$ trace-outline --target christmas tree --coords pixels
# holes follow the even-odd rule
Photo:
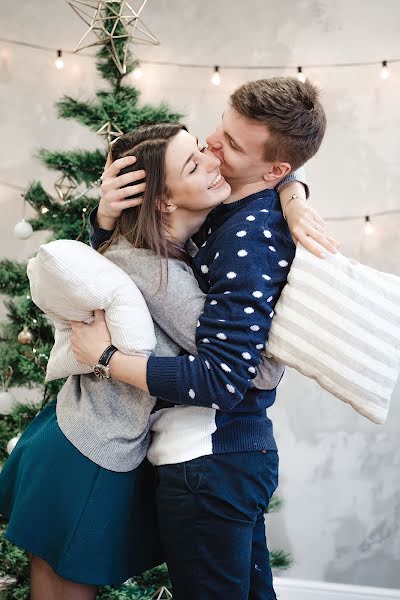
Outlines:
[[[106,2],[101,9],[103,29],[99,36],[102,43],[96,55],[96,68],[104,83],[91,102],[85,102],[69,97],[63,97],[56,105],[58,116],[65,119],[73,119],[95,131],[107,144],[96,151],[73,150],[66,152],[52,152],[42,149],[39,153],[41,161],[50,169],[59,174],[55,186],[57,197],[45,190],[40,182],[33,182],[24,195],[25,199],[36,212],[37,217],[30,221],[34,230],[50,230],[50,239],[73,239],[89,243],[87,219],[91,209],[98,203],[98,197],[88,196],[89,188],[96,188],[106,160],[110,141],[119,134],[133,130],[143,124],[178,121],[181,116],[164,105],[154,106],[139,104],[139,91],[129,83],[129,76],[138,65],[129,52],[129,45],[133,38],[127,32],[126,22],[116,17],[121,3]],[[64,381],[44,382],[47,362],[54,338],[52,326],[31,300],[25,264],[4,260],[0,264],[0,293],[7,297],[6,304],[8,321],[1,326],[0,343],[0,374],[3,380],[3,389],[0,393],[0,465],[4,463],[19,435],[43,407],[57,395]],[[7,580],[0,588],[0,599],[5,600],[27,600],[29,596],[29,557],[25,552],[6,541],[3,536],[7,523],[0,519],[0,575]],[[170,590],[167,568],[163,565],[131,580],[118,588],[104,587],[99,592],[99,599],[106,600],[150,599],[166,593],[163,586]],[[39,388],[41,399],[40,404],[15,404],[9,387]],[[281,551],[272,551],[271,556],[273,567],[286,569],[291,559]],[[86,188],[83,193],[75,195],[79,184]],[[270,509],[278,508],[279,502],[275,500]]]

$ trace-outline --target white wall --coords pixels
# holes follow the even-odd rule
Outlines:
[[[292,553],[296,562],[289,573],[290,577],[400,588],[400,535],[400,477],[398,443],[400,428],[400,387],[396,391],[387,425],[381,428],[370,423],[292,371],[281,386],[278,401],[271,412],[282,458],[280,492],[286,501],[285,510],[269,519],[269,545],[281,546]],[[378,4],[361,0],[282,0],[278,3],[252,0],[240,4],[225,0],[150,0],[142,16],[162,42],[160,47],[138,48],[139,56],[151,59],[218,64],[301,64],[392,59],[400,56],[398,41],[400,10],[399,0],[382,0]],[[381,81],[378,67],[309,70],[310,76],[321,84],[330,125],[322,150],[307,168],[312,191],[312,202],[324,216],[364,215],[379,210],[400,208],[400,110],[400,65],[392,65],[392,78]],[[55,179],[33,158],[37,148],[94,148],[100,143],[96,136],[76,123],[57,121],[52,103],[64,93],[90,99],[97,81],[92,62],[88,58],[65,57],[66,70],[59,72],[52,67],[53,55],[0,44],[0,119],[1,123],[0,178],[23,186],[36,177],[50,188]],[[283,73],[279,71],[222,71],[223,83],[219,89],[209,85],[209,71],[144,66],[145,76],[138,84],[147,102],[164,100],[187,115],[186,122],[202,138],[215,126],[231,91],[244,80]],[[37,0],[33,2],[0,4],[0,35],[56,47],[72,48],[84,31],[84,26],[63,0]],[[362,234],[362,222],[332,223],[331,231],[343,241],[343,251],[375,267],[400,274],[400,215],[375,218],[376,235],[367,240]],[[11,231],[21,212],[19,194],[0,186],[1,226],[0,255],[23,259],[35,250],[44,237],[40,232],[24,243],[14,239]]]

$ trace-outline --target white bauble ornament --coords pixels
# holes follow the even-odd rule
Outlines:
[[[24,345],[29,344],[31,344],[33,340],[33,336],[28,327],[29,326],[24,326],[23,330],[19,333],[18,338],[18,342]]]
[[[9,455],[11,454],[18,442],[22,434],[20,433],[15,436],[16,437],[11,438],[7,445],[7,451]]]
[[[29,238],[31,237],[33,233],[33,229],[30,223],[24,220],[23,218],[23,220],[16,224],[14,228],[14,236],[18,239],[24,240]]]
[[[0,392],[0,414],[5,415],[7,415],[11,413],[13,409],[14,405],[16,401],[15,397],[9,391],[5,390],[4,390]]]

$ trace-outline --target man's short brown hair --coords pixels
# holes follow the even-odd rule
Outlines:
[[[248,118],[265,124],[271,136],[265,146],[264,157],[267,161],[278,161],[289,162],[293,171],[306,163],[318,150],[323,139],[326,128],[326,116],[319,98],[319,89],[307,79],[305,84],[292,77],[277,77],[249,82],[239,87],[230,97],[230,105],[240,114]]]

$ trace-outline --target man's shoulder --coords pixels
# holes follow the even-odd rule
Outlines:
[[[218,243],[224,244],[229,242],[229,239],[246,238],[254,243],[265,244],[270,238],[270,234],[277,235],[285,245],[293,248],[294,244],[287,223],[284,219],[278,195],[273,191],[269,198],[261,197],[252,199],[243,203],[243,205],[231,215],[231,216],[218,231]]]

